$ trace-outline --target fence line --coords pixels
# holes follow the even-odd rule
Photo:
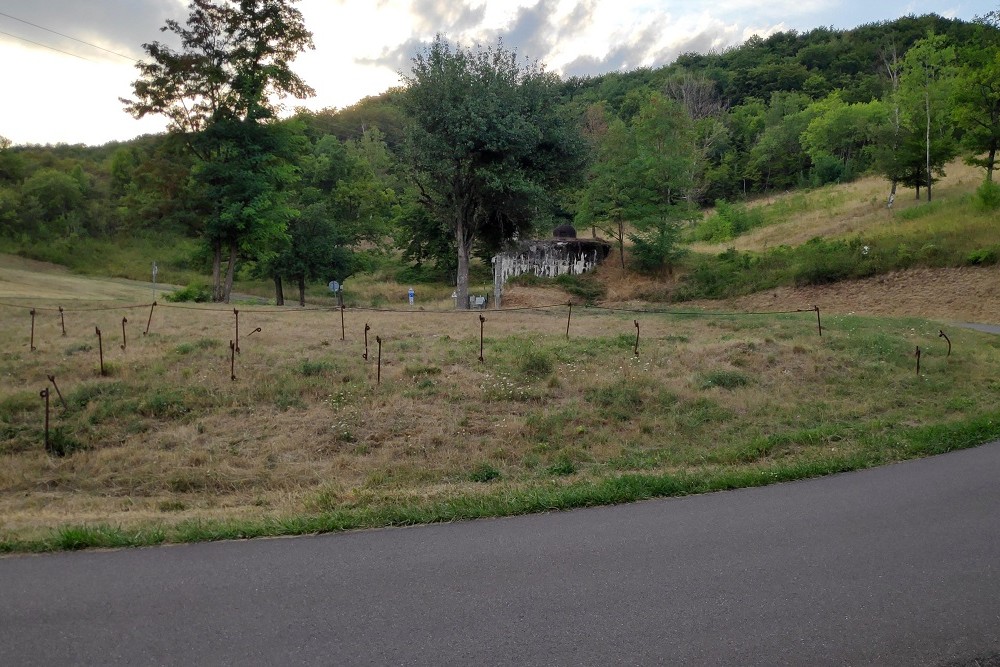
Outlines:
[[[768,311],[683,311],[664,309],[652,309],[626,308],[563,302],[543,305],[488,309],[484,312],[497,313],[536,311],[543,311],[574,306],[587,310],[635,314],[716,317],[760,316],[814,312],[818,310],[816,306],[786,310]],[[239,312],[248,313],[292,314],[305,312],[316,313],[357,312],[392,313],[415,315],[419,314],[438,315],[468,315],[485,311],[477,309],[463,310],[459,309],[439,310],[378,308],[374,307],[306,306],[308,307],[285,307],[243,308]],[[69,308],[61,307],[35,307],[27,305],[7,303],[0,301],[0,306],[18,309],[69,313],[78,312],[94,312],[155,307],[206,312],[223,312],[230,313],[234,310],[232,304],[221,307],[205,307],[168,303],[153,302],[149,303],[117,306]]]

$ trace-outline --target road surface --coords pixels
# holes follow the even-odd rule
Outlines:
[[[769,487],[544,515],[310,537],[0,559],[0,663],[9,665],[128,664],[189,664],[640,665],[665,664],[748,665],[997,665],[1000,639],[1000,442],[983,447],[867,471]]]

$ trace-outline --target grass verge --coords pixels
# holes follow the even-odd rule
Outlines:
[[[107,524],[64,526],[41,538],[26,540],[0,540],[0,553],[41,552],[85,549],[153,546],[161,544],[315,534],[357,529],[425,524],[527,514],[755,487],[858,470],[894,462],[969,448],[1000,438],[1000,412],[955,423],[897,430],[892,437],[867,437],[865,450],[812,460],[764,465],[727,466],[715,469],[667,474],[624,474],[597,480],[582,480],[563,485],[549,485],[525,490],[501,486],[487,493],[466,494],[443,500],[403,502],[377,506],[344,509],[313,515],[231,521],[191,520],[169,527],[155,525],[128,530]]]

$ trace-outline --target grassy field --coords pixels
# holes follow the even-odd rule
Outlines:
[[[653,314],[574,308],[567,339],[568,307],[486,313],[449,313],[447,297],[434,309],[395,312],[347,309],[342,342],[340,312],[240,305],[240,354],[229,347],[236,334],[234,308],[157,305],[145,337],[149,305],[125,309],[123,300],[57,302],[39,297],[0,304],[0,551],[15,551],[126,545],[307,532],[501,515],[754,485],[863,467],[974,445],[1000,436],[1000,337],[949,328],[955,351],[949,358],[936,321],[826,316],[821,338],[812,312],[773,315]],[[50,451],[44,449],[44,404],[38,393],[51,385],[46,376],[54,375],[67,407],[52,393]],[[101,377],[96,326],[101,328],[106,376]],[[36,309],[34,352],[30,348],[30,306]],[[57,305],[64,305],[67,335],[62,335]],[[917,345],[923,350],[919,375],[914,354]],[[483,362],[479,361],[481,323],[484,331]],[[382,338],[380,378],[376,337]],[[370,325],[367,361],[363,335]]]
[[[975,445],[1000,437],[1000,337],[950,326],[937,320],[1000,322],[999,266],[956,266],[969,251],[996,244],[995,219],[972,206],[976,175],[956,164],[930,206],[899,196],[894,213],[883,207],[885,183],[872,179],[759,201],[767,224],[721,246],[696,246],[707,254],[735,248],[706,269],[707,281],[777,281],[782,287],[729,300],[675,305],[670,312],[646,312],[674,297],[681,282],[622,271],[613,258],[594,275],[553,287],[526,280],[506,291],[504,304],[521,310],[455,313],[448,286],[402,282],[396,266],[347,279],[344,321],[322,286],[309,286],[309,308],[262,306],[272,286],[244,280],[234,305],[167,304],[149,283],[83,277],[24,257],[0,256],[0,553],[289,534],[514,514],[749,486],[855,469]],[[150,252],[162,252],[155,239],[141,239],[109,256],[109,275],[143,278]],[[77,273],[97,273],[98,248],[62,245],[29,249],[28,257],[63,261]],[[191,243],[172,247],[160,262],[160,281],[177,285],[204,279],[191,269]],[[825,279],[865,262],[878,270],[867,280],[797,284],[800,277]],[[874,263],[908,258],[919,268],[886,274]],[[45,448],[44,388],[51,389],[49,445]],[[800,243],[762,259],[744,253]],[[234,308],[240,311],[239,355],[229,346],[236,338]],[[823,336],[818,335],[813,303],[823,308]],[[417,290],[417,308],[404,306],[409,286]],[[478,275],[474,292],[489,293],[489,285]],[[581,299],[623,310],[581,307]],[[948,357],[942,327],[955,345]],[[800,313],[740,314],[800,309]]]

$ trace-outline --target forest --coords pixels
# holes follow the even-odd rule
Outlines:
[[[185,264],[214,280],[209,298],[227,302],[234,278],[274,281],[276,301],[283,305],[285,286],[294,285],[302,301],[307,287],[393,263],[411,280],[442,281],[467,291],[469,267],[517,238],[544,235],[566,220],[615,242],[623,267],[650,273],[671,273],[689,239],[726,241],[748,224],[744,203],[764,194],[842,182],[873,173],[884,177],[887,207],[900,189],[929,202],[946,165],[960,156],[983,170],[979,196],[987,206],[1000,204],[993,175],[1000,136],[1000,19],[995,12],[970,23],[930,14],[846,29],[778,32],[717,53],[686,53],[664,67],[560,79],[503,47],[465,48],[439,38],[416,57],[401,86],[348,107],[281,116],[271,94],[305,98],[311,89],[291,71],[264,65],[289,62],[311,38],[297,11],[277,1],[282,12],[267,19],[285,23],[281,39],[249,33],[244,16],[203,13],[167,27],[192,43],[200,21],[214,23],[232,37],[232,57],[220,70],[191,74],[190,89],[169,100],[158,89],[179,57],[161,44],[148,45],[133,99],[123,101],[132,115],[163,114],[172,122],[170,132],[107,145],[14,145],[0,137],[0,250],[60,263],[83,239],[149,238],[191,249]],[[216,100],[183,117],[176,112],[185,95]],[[204,96],[204,81],[221,81],[218,95]]]

